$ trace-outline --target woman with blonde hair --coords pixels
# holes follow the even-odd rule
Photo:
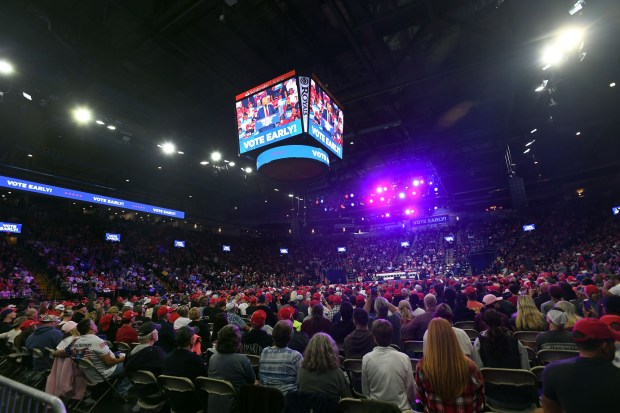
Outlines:
[[[559,309],[563,311],[566,315],[568,320],[564,327],[566,331],[571,331],[576,322],[582,318],[577,314],[575,306],[571,303],[567,301],[561,301],[556,303],[554,307]]]
[[[401,325],[403,326],[407,324],[412,321],[414,317],[410,302],[407,300],[401,300],[399,303],[398,308],[400,312],[401,318]]]
[[[323,393],[334,396],[341,397],[350,397],[351,393],[350,388],[345,378],[344,372],[340,368],[338,347],[332,338],[328,335],[324,333],[316,333],[310,340],[304,353],[304,357],[300,367],[297,373],[297,382],[299,390],[314,393]]]
[[[544,331],[547,327],[545,316],[540,312],[536,306],[532,297],[528,295],[522,295],[518,297],[517,304],[517,310],[515,320],[516,331]]]
[[[418,397],[427,413],[451,411],[456,411],[470,413],[483,411],[484,405],[484,384],[482,375],[474,362],[463,354],[451,325],[446,319],[436,318],[429,323],[426,349],[423,357],[417,365],[415,375]]]

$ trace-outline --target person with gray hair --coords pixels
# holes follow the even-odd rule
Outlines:
[[[568,320],[567,315],[560,309],[555,308],[547,312],[546,319],[549,326],[549,331],[539,334],[536,338],[536,351],[545,350],[566,350],[577,351],[577,346],[570,332],[565,330],[565,326]]]
[[[159,332],[161,325],[151,322],[146,322],[141,325],[138,332],[138,338],[139,344],[130,351],[127,355],[124,362],[124,367],[126,372],[130,372],[140,370],[147,370],[158,376],[161,372],[163,362],[166,357],[166,353],[159,347],[153,346],[159,337]]]
[[[424,298],[425,313],[416,316],[413,321],[404,326],[401,332],[401,339],[404,341],[410,340],[419,341],[423,341],[424,334],[428,328],[429,323],[433,318],[437,305],[437,301],[434,295],[429,293]]]
[[[371,323],[370,327],[371,329],[375,321],[381,319],[388,321],[392,326],[392,342],[390,343],[400,346],[401,338],[401,317],[398,309],[387,301],[384,297],[377,297],[374,302],[374,307],[376,316]],[[392,311],[391,315],[388,313]]]

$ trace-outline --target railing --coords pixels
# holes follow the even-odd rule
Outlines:
[[[0,375],[0,413],[66,413],[66,409],[63,403],[59,398],[20,383],[9,379]]]

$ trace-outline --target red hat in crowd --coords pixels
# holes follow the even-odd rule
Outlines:
[[[586,295],[590,296],[593,294],[599,294],[599,289],[596,285],[590,284],[585,287],[585,291]]]
[[[365,299],[363,295],[357,295],[356,298],[356,303],[363,304],[365,303]]]
[[[252,296],[249,301],[251,305],[252,304],[256,304],[257,302],[257,297],[253,296]]]
[[[122,318],[125,320],[129,320],[134,317],[138,315],[138,313],[131,311],[133,310],[128,310],[123,313]]]
[[[253,326],[260,327],[264,326],[267,315],[266,315],[265,311],[261,310],[258,310],[253,313],[251,317],[250,322]]]
[[[392,301],[393,298],[391,293],[387,292],[382,296],[388,301]]]
[[[311,300],[310,303],[310,307],[314,307],[316,305],[320,304],[320,302],[316,300]]]
[[[35,325],[38,325],[39,323],[33,320],[27,320],[23,322],[22,322],[20,326],[21,329],[23,330]]]
[[[177,312],[174,312],[170,314],[169,318],[169,322],[174,323],[174,321],[181,317],[180,316]]]
[[[316,300],[320,301],[321,297],[320,293],[317,292],[312,295],[312,300]]]
[[[292,307],[282,306],[278,312],[277,316],[279,320],[290,320],[294,314],[295,311]],[[263,310],[258,310],[261,311]]]
[[[158,317],[162,317],[166,315],[170,312],[172,311],[172,309],[167,307],[168,306],[161,306],[157,311],[157,313]]]
[[[341,296],[337,295],[335,297],[334,295],[332,301],[334,305],[338,305],[342,303],[342,299]]]
[[[613,330],[601,320],[593,318],[583,318],[578,320],[573,327],[573,339],[577,342],[584,342],[590,340],[611,340],[620,341],[620,333]]]

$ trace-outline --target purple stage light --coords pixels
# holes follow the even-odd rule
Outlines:
[[[406,215],[410,215],[411,211],[408,209],[406,209],[405,212]]]
[[[433,185],[433,181],[431,181],[430,180],[429,185]]]
[[[380,194],[381,193],[383,192],[383,188],[381,187],[377,187],[376,192]]]
[[[386,199],[383,197],[381,197],[380,200],[382,202]]]
[[[348,199],[349,195],[348,197],[348,194],[345,194],[344,198],[347,199]]]
[[[435,187],[434,190],[436,192],[438,192],[438,187]]]
[[[415,191],[413,191],[412,194],[414,196],[418,193]]]
[[[424,184],[424,180],[421,179],[420,182],[420,184]]]
[[[402,199],[404,199],[406,195],[405,194],[404,192],[400,192],[399,194],[399,198]]]
[[[434,210],[437,210],[439,208],[436,206],[434,206]]]
[[[353,192],[352,194],[351,192],[350,197],[353,198],[354,196]]]
[[[351,205],[351,207],[354,207],[355,205],[356,204],[352,202]]]
[[[388,218],[390,217],[390,213],[386,213],[385,215],[387,219]]]
[[[324,210],[326,213],[328,209],[326,208],[324,208]]]
[[[420,181],[418,179],[414,179],[416,180],[413,180],[413,185],[416,187],[420,185]]]
[[[370,203],[372,204],[374,202],[373,199],[370,199],[369,202]]]
[[[383,191],[387,191],[387,187],[383,187]]]

